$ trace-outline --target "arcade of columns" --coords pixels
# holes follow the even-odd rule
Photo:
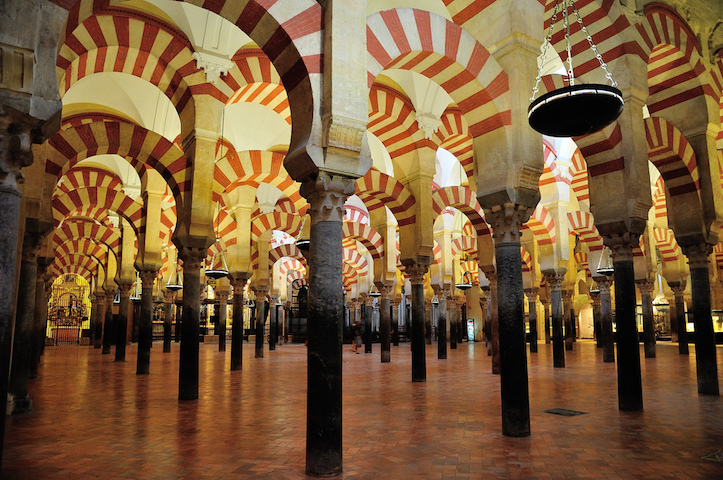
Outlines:
[[[655,358],[654,302],[670,304],[670,334],[687,355],[686,298],[693,318],[699,394],[719,394],[712,307],[721,307],[721,200],[723,55],[722,8],[717,2],[578,1],[582,18],[625,98],[625,110],[616,122],[597,133],[573,139],[542,137],[528,126],[526,113],[541,45],[555,2],[532,0],[426,0],[405,9],[402,1],[284,0],[270,1],[66,0],[29,2],[8,0],[0,8],[0,46],[4,60],[0,86],[0,250],[0,373],[11,380],[2,383],[16,414],[32,408],[27,380],[36,375],[44,341],[49,285],[60,275],[82,275],[92,291],[91,343],[100,355],[113,352],[110,331],[115,330],[115,360],[125,362],[131,290],[140,290],[137,374],[150,374],[153,302],[165,303],[163,352],[171,351],[172,302],[181,304],[179,401],[198,400],[200,298],[208,293],[223,307],[219,325],[231,324],[231,370],[242,369],[244,303],[250,297],[257,303],[256,357],[263,357],[263,305],[289,301],[299,283],[308,285],[307,472],[328,475],[342,469],[342,331],[346,315],[370,325],[372,304],[378,304],[382,362],[394,361],[390,345],[398,341],[399,325],[406,322],[412,349],[412,382],[426,381],[425,350],[436,327],[439,360],[461,339],[463,317],[474,321],[474,340],[489,342],[490,372],[500,375],[504,435],[530,436],[526,337],[533,356],[540,342],[553,343],[553,367],[562,368],[578,337],[595,335],[606,361],[617,361],[619,410],[643,410],[636,304],[642,304],[644,357]],[[577,23],[570,29],[577,81],[606,83],[598,61]],[[540,94],[564,85],[559,70],[567,56],[560,24],[551,35],[555,56],[544,65]],[[208,291],[204,272],[223,251],[230,273]],[[176,295],[165,288],[180,264],[184,288]],[[294,240],[310,238],[310,250],[302,255]],[[467,271],[473,288],[455,289]],[[615,272],[607,277],[598,270],[609,260]],[[222,332],[218,350],[227,350]]]

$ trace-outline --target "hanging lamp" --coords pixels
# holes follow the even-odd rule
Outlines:
[[[614,274],[614,269],[610,252],[610,250],[607,246],[603,246],[603,251],[600,257],[598,264],[597,270],[596,270],[598,274],[606,276],[610,276]]]
[[[585,135],[599,131],[617,119],[623,110],[624,104],[623,97],[606,64],[591,37],[573,0],[556,0],[553,13],[547,35],[543,44],[541,57],[538,67],[538,71],[528,109],[528,120],[531,127],[542,134],[554,137],[572,137]],[[562,5],[568,67],[567,74],[569,82],[567,86],[551,91],[535,99],[541,77],[547,49],[551,44],[552,33],[560,5]],[[595,84],[583,84],[575,85],[570,38],[570,22],[568,10],[571,5],[582,31],[585,35],[593,52],[611,85]]]
[[[302,224],[296,239],[295,243],[298,249],[305,253],[309,251],[310,245],[310,239],[302,237],[304,228],[308,214],[303,216]]]
[[[368,295],[373,298],[376,298],[381,296],[381,294],[378,290],[375,285],[372,285]]]
[[[211,259],[210,269],[205,270],[205,275],[212,279],[219,279],[228,275],[229,271],[228,267],[222,247],[219,234],[220,212],[220,202],[217,202],[216,229],[214,246],[216,247]]]
[[[141,282],[140,277],[138,272],[136,272],[136,281],[133,288],[132,292],[129,298],[132,301],[136,301],[141,299],[141,291],[142,293]]]
[[[168,281],[166,285],[166,289],[172,291],[178,291],[183,288],[183,284],[179,266],[178,263],[178,259],[176,259],[176,262],[174,262]]]
[[[467,258],[463,259],[465,260],[461,260],[461,265],[463,269],[463,273],[462,275],[461,282],[454,284],[456,288],[463,291],[470,289],[472,287],[471,274],[466,269],[465,263],[466,265]]]

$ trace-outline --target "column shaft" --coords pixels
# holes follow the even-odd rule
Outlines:
[[[371,300],[367,298],[361,307],[364,320],[365,328],[364,335],[365,353],[372,353],[372,342],[373,338],[372,331],[372,323],[373,307],[371,304]]]
[[[128,325],[129,297],[132,284],[123,283],[119,285],[120,291],[120,298],[118,318],[116,324],[116,334],[115,339],[116,341],[115,362],[124,362],[126,354],[127,332]]]
[[[614,259],[617,339],[617,353],[618,393],[619,409],[625,411],[643,411],[643,404],[638,333],[636,319],[636,301],[632,253],[629,259],[619,260]]]
[[[148,374],[150,371],[150,357],[152,342],[153,299],[153,287],[158,272],[154,270],[150,270],[141,272],[142,289],[141,296],[141,307],[140,318],[138,322],[138,338],[137,361],[137,374]]]
[[[217,327],[218,341],[218,352],[225,352],[226,350],[227,308],[228,294],[224,292],[216,295],[219,301],[219,310]]]
[[[530,289],[528,294],[529,304],[528,310],[529,314],[528,318],[529,324],[529,333],[530,353],[537,353],[538,349],[537,338],[537,304],[536,300],[537,292],[535,289]]]
[[[231,350],[231,362],[230,370],[242,370],[243,338],[243,330],[244,320],[243,316],[244,310],[244,289],[247,279],[244,275],[233,279],[233,316]]]
[[[717,365],[715,337],[712,320],[709,275],[707,266],[690,269],[691,287],[693,311],[693,319],[695,330],[695,346],[698,390],[698,394],[719,395],[719,387]]]
[[[600,288],[601,316],[601,331],[603,354],[603,361],[607,363],[614,362],[615,358],[614,342],[612,326],[612,301],[610,289],[612,285],[612,281],[608,279],[603,281],[597,281]]]
[[[681,287],[679,293],[675,290],[675,300],[677,320],[677,335],[679,350],[679,354],[683,354],[685,355],[689,354],[688,338],[687,333],[687,323],[686,306],[683,293],[683,287]]]
[[[112,308],[113,308],[113,302],[115,294],[115,290],[109,291],[107,289],[105,299],[105,312],[103,325],[102,340],[102,354],[110,354],[113,341],[114,323]]]
[[[550,284],[550,303],[552,331],[553,359],[553,365],[557,368],[565,368],[565,340],[563,334],[563,308],[561,284],[564,275],[556,274],[546,274],[546,279],[549,286]]]
[[[183,290],[181,336],[179,351],[179,401],[198,400],[199,361],[200,307],[201,283],[201,265],[206,253],[206,248],[192,248],[180,246],[179,255],[183,262]]]
[[[175,294],[172,292],[166,292],[164,295],[164,318],[163,341],[163,353],[170,353],[171,351],[172,334],[173,316],[173,310],[175,302]]]
[[[438,320],[437,336],[438,344],[438,359],[447,359],[447,314],[448,310],[447,305],[447,296],[441,289],[437,299],[439,301],[437,310]]]
[[[654,326],[654,321],[652,301],[652,294],[654,285],[653,282],[647,281],[645,282],[638,282],[638,286],[641,293],[641,297],[643,324],[643,334],[645,358],[656,358],[656,346]]]
[[[412,369],[412,382],[426,382],[425,338],[424,333],[425,321],[424,316],[425,312],[424,305],[424,287],[422,282],[412,283],[412,308],[411,331]]]
[[[391,356],[391,296],[392,286],[383,285],[379,287],[381,293],[380,302],[380,329],[381,351],[381,362],[384,363],[390,362]]]
[[[265,319],[266,315],[266,291],[264,290],[257,291],[255,300],[256,308],[255,343],[255,358],[264,358],[264,351],[263,347],[264,341]]]
[[[33,332],[33,325],[36,283],[37,279],[37,262],[34,255],[32,259],[24,253],[19,276],[16,317],[13,344],[12,362],[8,390],[13,399],[12,414],[28,412],[32,410],[32,401],[29,396],[28,385],[31,359],[34,341]]]

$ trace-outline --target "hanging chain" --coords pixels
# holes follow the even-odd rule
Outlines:
[[[572,1],[573,8],[577,18],[577,21],[580,25],[581,29],[583,33],[586,37],[591,49],[595,55],[606,75],[606,77],[611,83],[612,87],[617,87],[618,83],[614,80],[612,75],[607,67],[607,63],[603,59],[599,51],[586,27],[583,22],[582,18],[578,10]]]
[[[569,8],[566,0],[564,0],[563,3],[564,12],[563,13],[563,26],[565,33],[566,48],[567,56],[567,60],[569,67],[567,72],[568,78],[568,82],[570,86],[575,86],[574,77],[572,55],[570,39],[570,29],[569,16],[568,12]]]
[[[530,99],[529,100],[531,104],[533,102],[538,91],[539,82],[541,81],[542,72],[547,50],[551,43],[551,39],[554,25],[556,21],[556,17],[558,12],[559,0],[556,0],[553,13],[547,35],[543,44],[542,51],[538,68],[537,74]]]
[[[301,237],[305,224],[307,216],[308,215],[304,215],[300,229],[298,235],[297,233],[296,241],[298,241]]]

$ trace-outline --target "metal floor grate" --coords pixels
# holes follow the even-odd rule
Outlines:
[[[588,414],[588,412],[577,411],[563,408],[554,408],[543,411],[546,413],[570,417]]]
[[[702,459],[723,463],[723,451],[719,450],[717,451],[712,453],[701,457]]]

